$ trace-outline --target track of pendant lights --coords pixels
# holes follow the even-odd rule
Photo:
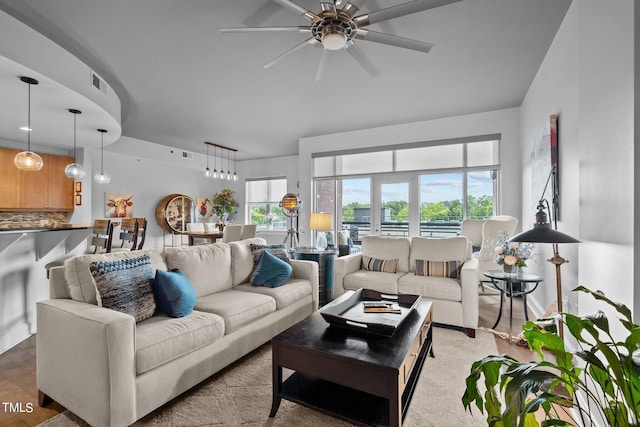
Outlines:
[[[207,147],[207,165],[204,173],[205,177],[210,178],[223,180],[236,181],[239,179],[236,170],[236,153],[238,150],[210,142],[205,141],[204,143]],[[214,168],[212,172],[209,168],[209,146],[214,146]],[[217,152],[219,148],[221,150],[220,163],[221,168],[219,173],[217,169]],[[233,160],[234,170],[232,175],[230,165],[231,161],[230,157],[232,151],[235,158]],[[226,152],[227,170],[226,173],[224,167],[225,156]]]

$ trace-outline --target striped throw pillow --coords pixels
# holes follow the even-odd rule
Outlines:
[[[363,255],[362,258],[362,266],[365,271],[372,271],[394,273],[396,272],[397,265],[398,263],[398,259],[379,259],[373,258]]]
[[[428,276],[452,278],[459,278],[460,270],[464,262],[452,261],[438,261],[420,260],[416,260],[416,276]]]
[[[103,307],[126,313],[134,317],[137,323],[154,315],[156,308],[156,304],[153,289],[154,274],[152,270],[149,254],[140,257],[109,261],[99,261],[90,263],[89,268],[94,279],[99,296],[99,305]]]

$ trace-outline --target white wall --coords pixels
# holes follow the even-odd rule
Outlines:
[[[634,184],[634,4],[632,0],[605,2],[594,0],[574,0],[556,37],[522,105],[521,127],[522,131],[523,193],[523,217],[530,223],[534,212],[528,202],[530,194],[530,162],[527,153],[531,136],[552,113],[559,113],[559,133],[561,194],[561,220],[559,229],[584,241],[578,245],[562,245],[559,252],[572,262],[562,267],[564,295],[568,295],[577,284],[604,291],[611,298],[633,307],[633,301],[639,299],[635,292],[634,241],[635,218],[634,211],[635,193]],[[547,262],[541,261],[540,269],[545,278],[544,292],[537,292],[531,296],[544,308],[555,299],[555,276]],[[580,313],[593,312],[592,298],[571,297],[565,310]],[[551,247],[542,249],[546,257],[550,256]]]
[[[502,185],[500,189],[500,198],[502,202],[502,214],[520,216],[521,208],[521,190],[520,151],[519,108],[503,110],[404,124],[305,138],[299,139],[300,181],[300,195],[304,204],[301,216],[301,224],[307,223],[313,204],[313,162],[312,153],[371,147],[379,147],[389,145],[500,133],[502,137],[500,153],[500,161],[502,173]],[[303,244],[310,244],[310,236],[306,235],[301,240]]]

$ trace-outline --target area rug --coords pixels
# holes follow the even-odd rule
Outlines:
[[[271,402],[271,358],[270,345],[266,344],[229,367],[138,421],[133,426],[246,426],[250,427],[267,426],[349,426],[350,424],[285,400],[281,404],[275,419],[268,418]],[[427,358],[403,426],[415,427],[468,426],[486,426],[486,419],[476,410],[473,415],[463,409],[461,400],[465,387],[465,379],[473,362],[485,356],[498,353],[493,335],[479,330],[475,339],[468,338],[463,332],[435,327],[433,333],[435,358]],[[65,411],[39,425],[49,427],[88,426],[83,421],[69,411]]]

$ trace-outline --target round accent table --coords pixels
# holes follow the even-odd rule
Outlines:
[[[522,272],[514,273],[506,273],[501,270],[491,270],[484,272],[484,276],[490,279],[492,287],[500,292],[500,308],[498,317],[492,329],[497,326],[502,316],[503,300],[504,294],[510,297],[509,340],[511,342],[512,333],[513,311],[513,296],[522,296],[524,309],[525,319],[528,320],[526,296],[537,288],[538,284],[543,281],[543,277],[533,274]]]
[[[338,250],[330,248],[323,250],[319,250],[315,248],[299,247],[294,249],[293,253],[296,260],[308,260],[318,262],[319,278],[319,305],[322,306],[333,300],[334,276],[334,261],[338,254]]]

